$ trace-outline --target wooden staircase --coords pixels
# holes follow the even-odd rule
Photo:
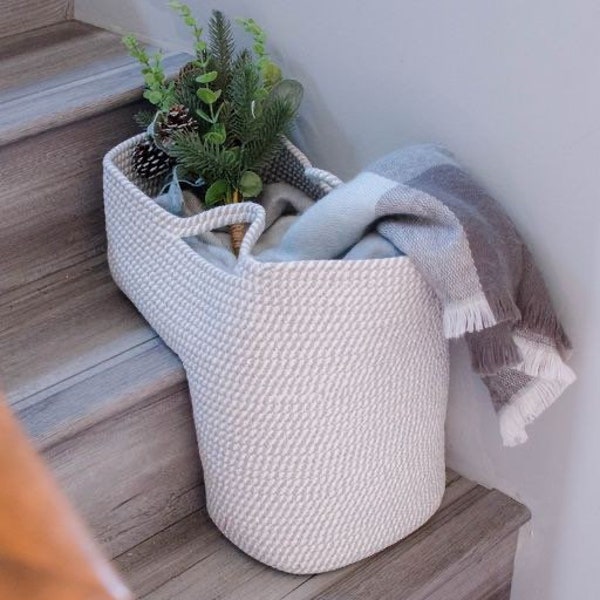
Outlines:
[[[158,599],[256,598],[261,600],[348,599],[501,600],[509,597],[517,529],[529,518],[526,508],[505,496],[450,473],[443,507],[428,524],[405,541],[365,561],[333,573],[309,577],[285,575],[247,558],[220,535],[204,512],[202,480],[185,377],[179,360],[161,341],[113,283],[106,264],[101,182],[101,159],[106,150],[137,131],[132,118],[142,94],[138,68],[125,52],[117,35],[71,20],[70,2],[52,0],[44,3],[5,1],[0,33],[0,159],[2,174],[0,193],[0,373],[9,401],[64,488],[139,597]],[[182,54],[167,55],[167,68],[173,74],[186,59]]]

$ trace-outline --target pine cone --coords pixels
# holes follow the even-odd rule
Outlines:
[[[177,75],[174,80],[177,88],[181,83],[185,83],[187,79],[200,73],[200,71],[194,63],[190,61],[181,67]]]
[[[138,143],[133,152],[132,157],[132,163],[135,171],[138,175],[147,179],[152,179],[164,175],[169,172],[175,162],[168,154],[156,146],[153,141],[149,139],[145,139]]]
[[[159,142],[165,146],[168,146],[171,137],[174,132],[193,129],[197,124],[196,119],[190,114],[190,110],[182,104],[172,106],[167,113],[163,114],[161,120],[155,125],[155,134],[158,138]]]

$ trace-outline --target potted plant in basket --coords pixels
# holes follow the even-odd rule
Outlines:
[[[188,6],[176,1],[169,5],[179,14],[192,32],[194,40],[194,56],[180,71],[174,80],[169,81],[165,75],[160,51],[150,56],[133,35],[125,36],[124,42],[130,52],[141,64],[146,88],[143,96],[156,108],[155,112],[138,115],[138,121],[147,127],[148,137],[135,148],[132,158],[136,172],[142,177],[167,179],[177,168],[184,172],[186,180],[192,181],[201,194],[205,207],[239,202],[257,197],[262,189],[261,172],[281,148],[297,113],[304,90],[298,81],[283,78],[280,69],[270,58],[265,48],[266,34],[253,19],[238,19],[240,24],[253,40],[252,49],[236,50],[230,21],[219,11],[213,11],[208,27],[207,38]],[[244,233],[244,224],[230,225],[232,251],[237,255]]]

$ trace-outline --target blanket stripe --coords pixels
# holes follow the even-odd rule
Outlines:
[[[500,431],[505,445],[514,445],[526,441],[525,427],[553,402],[576,377],[564,362],[572,347],[553,309],[548,291],[531,255],[512,222],[495,200],[462,169],[448,151],[435,145],[419,145],[399,150],[376,161],[351,181],[338,187],[317,202],[299,217],[278,242],[257,256],[261,260],[275,261],[346,258],[372,258],[379,252],[386,256],[407,254],[437,294],[443,307],[444,332],[447,338],[465,337],[474,370],[479,373],[487,386],[500,419]],[[387,244],[374,244],[373,235],[379,235]]]

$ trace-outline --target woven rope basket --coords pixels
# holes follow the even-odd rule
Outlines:
[[[336,569],[372,554],[402,539],[425,522],[438,508],[444,489],[444,430],[448,377],[447,345],[442,332],[440,307],[433,293],[406,257],[373,260],[260,263],[250,253],[264,226],[264,209],[253,202],[219,207],[188,218],[178,218],[159,207],[132,174],[130,156],[139,136],[116,147],[104,158],[105,205],[109,263],[115,281],[182,361],[189,380],[200,455],[203,463],[208,513],[224,535],[249,555],[280,570],[295,573],[313,573]],[[236,222],[249,223],[233,273],[204,260],[183,239]],[[307,169],[302,154],[289,153]]]

